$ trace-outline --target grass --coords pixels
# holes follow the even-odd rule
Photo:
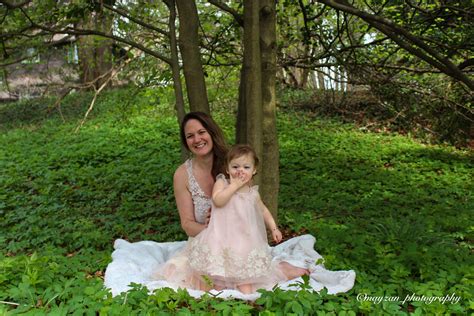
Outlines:
[[[151,295],[138,285],[128,294],[113,298],[102,286],[102,279],[115,239],[168,241],[186,238],[179,225],[172,193],[172,175],[180,160],[178,127],[165,91],[148,90],[134,93],[124,89],[109,92],[101,96],[91,117],[78,133],[74,132],[91,96],[75,94],[65,99],[60,112],[48,107],[55,100],[38,100],[21,103],[0,105],[0,241],[3,245],[0,258],[0,313],[30,315],[52,314],[56,315],[83,314],[119,315],[130,314],[225,314],[231,311],[241,314],[260,314],[285,313],[329,315],[384,314],[465,314],[472,310],[473,264],[472,260],[473,161],[472,152],[458,150],[452,147],[425,145],[402,135],[362,132],[352,125],[332,120],[314,118],[302,112],[280,111],[278,117],[281,180],[279,220],[289,234],[311,233],[317,238],[316,248],[325,258],[325,265],[331,269],[354,269],[357,274],[355,287],[347,293],[335,295],[325,293],[265,291],[257,302],[223,301],[207,296],[200,300],[193,299],[183,291],[160,290]],[[231,140],[234,118],[230,109],[215,109],[214,115]],[[411,294],[433,298],[455,295],[460,301],[426,303],[420,299],[403,300]],[[369,299],[381,298],[378,303]]]

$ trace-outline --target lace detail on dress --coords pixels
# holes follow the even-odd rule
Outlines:
[[[213,254],[208,246],[194,240],[190,242],[193,243],[189,249],[189,262],[192,268],[202,274],[230,278],[234,280],[245,280],[267,276],[271,268],[271,255],[268,247],[262,248],[255,248],[248,253],[247,256],[242,256],[235,253],[229,248],[224,248],[218,253]]]
[[[192,166],[192,159],[188,159],[185,163],[188,176],[188,187],[191,194],[194,206],[194,213],[196,221],[200,223],[205,223],[207,216],[208,211],[211,207],[211,198],[206,195],[201,188],[198,183],[194,176]]]

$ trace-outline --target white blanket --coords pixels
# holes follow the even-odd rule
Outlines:
[[[152,278],[153,272],[173,255],[184,247],[186,241],[168,242],[159,243],[152,241],[143,241],[130,243],[122,239],[117,239],[114,244],[115,249],[112,254],[112,261],[108,266],[105,273],[105,286],[109,288],[114,296],[130,289],[129,284],[136,283],[144,285],[151,291],[158,288],[168,287],[176,289],[176,287],[165,281],[157,281]],[[326,287],[329,294],[334,294],[348,291],[354,286],[355,274],[354,270],[342,271],[327,271],[323,265],[316,262],[323,257],[314,250],[315,238],[311,235],[303,235],[286,241],[272,248],[273,260],[286,261],[298,267],[307,268],[311,271],[309,283],[313,290],[318,291]],[[261,293],[244,294],[236,290],[225,290],[221,291],[211,290],[212,294],[222,298],[235,298],[249,300],[256,300]],[[278,283],[279,287],[284,290],[297,290],[296,283],[304,281],[300,278]],[[197,290],[187,289],[191,296],[199,297],[206,292]]]

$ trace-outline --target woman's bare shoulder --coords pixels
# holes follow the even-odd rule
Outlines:
[[[187,183],[187,174],[186,165],[187,164],[183,163],[175,171],[173,179],[175,183]]]

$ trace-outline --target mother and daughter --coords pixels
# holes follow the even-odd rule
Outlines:
[[[284,261],[277,263],[273,262],[267,241],[266,224],[275,242],[281,242],[282,236],[271,214],[260,198],[257,187],[252,185],[252,177],[256,174],[259,160],[254,150],[249,145],[235,145],[228,152],[222,131],[209,115],[199,112],[191,112],[185,116],[181,125],[181,139],[186,148],[193,154],[193,158],[189,159],[176,170],[174,177],[174,191],[182,227],[191,238],[183,251],[172,258],[157,272],[158,277],[180,286],[202,290],[217,289],[237,289],[246,295],[255,291],[259,288],[270,288],[280,281],[294,278],[310,273],[307,269],[296,267]]]
[[[123,272],[143,274],[139,277],[135,275],[128,280],[143,283],[161,280],[172,286],[204,291],[213,289],[220,290],[230,289],[239,291],[244,294],[254,293],[259,288],[269,289],[279,283],[312,273],[321,275],[321,283],[327,287],[335,285],[335,292],[347,290],[353,286],[355,275],[353,271],[332,272],[314,264],[315,259],[322,258],[313,250],[314,237],[289,240],[279,249],[268,247],[266,227],[270,232],[273,239],[278,244],[282,239],[282,235],[269,211],[260,198],[257,186],[253,185],[252,180],[257,171],[259,160],[254,150],[249,145],[235,145],[228,150],[222,131],[210,116],[201,112],[190,112],[184,118],[180,127],[181,141],[193,156],[177,168],[173,180],[174,192],[182,228],[190,238],[184,243],[166,243],[140,242],[131,244],[121,240],[116,240],[113,261],[106,270],[105,285],[113,289]],[[152,270],[135,269],[135,272],[130,272],[137,264],[128,260],[130,256],[143,257],[141,263],[154,262]],[[123,266],[129,264],[128,269]]]

